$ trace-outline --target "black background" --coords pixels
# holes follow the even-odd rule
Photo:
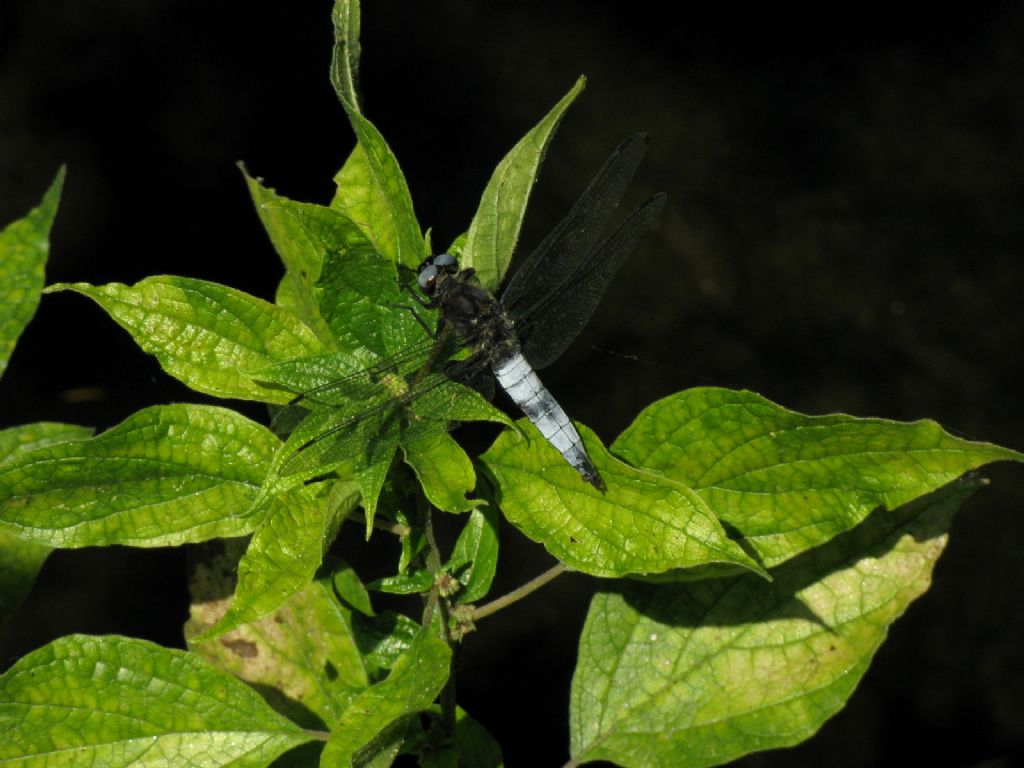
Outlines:
[[[444,245],[466,226],[494,164],[584,72],[590,83],[558,131],[533,200],[521,242],[536,245],[620,139],[641,128],[654,136],[632,202],[661,189],[670,195],[662,227],[629,261],[584,336],[544,378],[569,412],[610,442],[645,404],[696,384],[750,388],[798,411],[937,420],[956,434],[1024,449],[1021,403],[1024,229],[1024,12],[1011,2],[955,11],[829,10],[664,9],[650,2],[442,2],[370,3],[364,8],[362,82],[365,111],[387,138],[408,176],[420,222]],[[170,273],[216,280],[270,298],[280,270],[247,196],[236,160],[288,197],[325,203],[353,139],[327,78],[331,44],[330,3],[7,1],[0,4],[0,223],[25,215],[64,162],[69,174],[52,239],[49,281],[133,282],[149,274]],[[741,765],[1005,765],[1024,742],[1023,473],[1019,467],[995,466],[985,472],[994,481],[959,513],[932,590],[899,621],[847,708],[798,749],[750,756]],[[566,760],[568,685],[591,579],[567,577],[481,626],[466,642],[459,673],[460,701],[501,740],[509,766],[559,765]],[[107,428],[146,404],[204,400],[172,381],[88,300],[63,294],[45,298],[0,384],[0,426],[55,419]],[[68,631],[119,632],[178,646],[187,609],[180,549],[56,552],[31,596],[0,636],[0,666]],[[551,563],[543,552],[508,531],[498,592],[520,583]],[[76,388],[96,388],[96,399],[75,398]]]

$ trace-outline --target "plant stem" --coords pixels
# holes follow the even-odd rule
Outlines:
[[[565,564],[559,563],[550,569],[503,596],[476,608],[473,613],[473,620],[475,621],[490,615],[514,603],[553,580],[567,570]]]
[[[407,535],[410,531],[409,527],[400,523],[396,523],[385,520],[381,520],[375,519],[372,524],[373,528],[401,536]],[[365,516],[354,511],[344,518],[343,522],[365,524]]]
[[[435,583],[428,598],[429,617],[425,611],[424,625],[429,624],[434,604],[439,608],[442,637],[452,650],[452,654],[448,678],[440,693],[441,719],[445,730],[454,737],[456,724],[455,665],[457,646],[451,635],[449,624],[449,611],[448,598],[440,593],[440,579],[443,567],[432,524],[432,508],[427,506],[424,531],[428,546],[427,551],[427,565],[435,577]]]

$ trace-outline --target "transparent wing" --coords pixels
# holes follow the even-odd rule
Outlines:
[[[624,194],[646,152],[649,137],[641,132],[625,140],[615,150],[563,220],[526,259],[513,276],[501,297],[502,304],[514,320],[524,355],[535,369],[544,368],[560,356],[585,327],[612,280],[640,237],[652,228],[664,204],[664,196],[656,196],[644,204],[602,242],[601,234]]]
[[[417,435],[423,436],[448,427],[448,421],[442,418],[434,419],[411,415],[407,409],[408,402],[450,381],[445,374],[435,373],[422,379],[417,386],[401,398],[384,391],[374,400],[355,412],[340,406],[323,405],[307,411],[286,442],[286,454],[278,469],[279,476],[311,475],[325,472],[350,459],[357,467],[368,466],[383,458],[397,446],[407,419],[415,419],[419,424]]]
[[[624,140],[609,157],[569,212],[532,253],[527,256],[515,271],[501,295],[503,306],[515,316],[525,316],[519,306],[522,301],[530,302],[532,297],[555,292],[568,281],[590,254],[624,194],[646,152],[648,141],[648,134],[639,133]]]
[[[470,377],[484,362],[480,356],[447,362],[448,354],[459,347],[457,340],[423,349],[423,345],[358,372],[318,386],[300,395],[277,413],[272,421],[272,430],[287,437],[284,457],[276,470],[279,476],[312,475],[328,471],[343,461],[352,460],[355,466],[367,466],[383,458],[396,447],[406,425],[413,421],[417,422],[416,436],[423,438],[448,427],[451,421],[459,417],[459,411],[435,407],[431,413],[429,393],[448,394],[439,404],[454,401],[457,397],[450,390],[459,386],[456,380]],[[426,401],[428,406],[420,406],[419,401]]]
[[[556,360],[575,339],[586,325],[614,277],[641,237],[654,228],[666,201],[665,195],[660,194],[651,198],[642,205],[579,265],[577,271],[555,290],[549,292],[522,308],[524,319],[516,321],[521,347],[526,358],[535,369],[542,369]]]

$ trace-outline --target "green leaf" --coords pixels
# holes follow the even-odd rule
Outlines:
[[[30,211],[27,216],[13,222],[0,231],[0,377],[4,373],[19,336],[35,313],[45,281],[44,270],[49,250],[49,234],[59,201],[65,173],[62,166],[38,207]]]
[[[286,273],[278,287],[276,302],[279,306],[289,309],[311,329],[326,349],[337,349],[337,342],[322,318],[313,287],[320,276],[325,255],[341,246],[358,230],[353,223],[331,208],[293,201],[262,185],[242,168],[257,213],[286,269]]]
[[[375,615],[369,593],[354,570],[344,562],[332,569],[331,580],[338,597],[346,604],[363,615],[370,616]]]
[[[267,429],[230,410],[211,406],[176,405],[145,408],[98,437],[45,446],[0,465],[0,526],[22,538],[57,547],[99,546],[117,544],[151,547],[201,541],[218,536],[237,536],[250,532],[258,521],[249,513],[279,442]]]
[[[447,432],[447,422],[478,421],[489,421],[510,426],[514,424],[507,415],[496,408],[477,391],[450,379],[443,382],[410,403],[411,424],[404,434],[405,462],[412,467],[429,501],[441,510],[456,513],[464,512],[475,507],[480,501],[468,497],[476,485],[476,475],[472,462],[462,448]]]
[[[477,390],[453,380],[446,380],[410,403],[409,410],[414,416],[424,419],[437,419],[439,414],[443,414],[446,420],[459,422],[474,421],[487,421],[511,427],[515,424],[507,415],[493,405]]]
[[[947,540],[946,532],[953,512],[980,483],[963,481],[893,512],[880,511],[853,529],[773,570],[774,582],[748,576],[669,585],[652,585],[626,582],[608,586],[594,597],[583,632],[571,696],[571,751],[577,764],[602,759],[633,768],[670,765],[685,768],[723,764],[751,751],[794,745],[810,736],[845,704],[894,620],[929,587],[931,571]]]
[[[506,517],[530,538],[538,542],[570,568],[598,576],[618,576],[661,573],[673,569],[721,563],[757,570],[757,566],[728,536],[699,495],[677,483],[614,461],[590,431],[578,424],[589,454],[609,488],[602,494],[583,479],[525,418],[517,422],[524,434],[506,430],[481,458],[499,484],[496,499]]]
[[[226,544],[214,543],[203,545],[204,552],[190,567],[189,589],[192,597],[189,622],[184,630],[191,650],[212,664],[229,672],[254,686],[277,711],[306,727],[320,729],[337,720],[355,695],[370,684],[368,670],[376,668],[363,660],[352,626],[352,612],[338,601],[328,578],[317,578],[294,593],[274,612],[256,621],[239,626],[212,642],[196,642],[195,636],[220,621],[228,606],[228,596],[234,587],[236,566],[243,544],[238,540]]]
[[[377,129],[350,104],[343,102],[350,121],[358,139],[358,144],[335,179],[338,189],[331,205],[358,225],[380,254],[397,264],[415,268],[422,262],[424,248],[422,235],[414,213],[412,199],[403,174],[393,153]]]
[[[368,586],[369,588],[383,593],[405,595],[423,593],[429,591],[434,584],[434,575],[428,570],[422,569],[406,573],[401,573],[397,575],[373,580]]]
[[[52,422],[37,422],[30,424],[0,430],[0,465],[13,460],[24,454],[48,445],[90,438],[92,434],[92,428]]]
[[[343,103],[358,111],[358,73],[360,53],[360,8],[357,0],[335,0],[332,12],[332,19],[334,30],[334,45],[331,69],[331,82],[336,92]]]
[[[401,657],[410,647],[422,628],[418,623],[401,613],[385,610],[372,617],[353,614],[353,632],[364,659],[376,671],[392,669]]]
[[[416,729],[406,739],[406,749],[417,757],[421,768],[500,768],[504,765],[500,746],[491,734],[476,720],[459,707],[456,707],[455,738],[453,743],[442,721],[440,707],[432,706],[425,714],[428,723],[415,722],[410,730]]]
[[[349,240],[327,257],[322,275],[316,286],[316,296],[324,318],[343,350],[364,350],[375,356],[391,356],[404,352],[416,343],[430,343],[426,332],[410,311],[398,308],[410,305],[410,299],[401,289],[396,279],[394,264],[382,258],[361,235]],[[428,315],[432,322],[437,315],[417,309],[420,315]],[[364,365],[376,358],[364,357]]]
[[[495,574],[498,560],[499,534],[497,511],[492,505],[475,508],[471,513],[457,540],[445,569],[459,580],[464,588],[454,596],[458,603],[471,603],[485,596],[489,590]]]
[[[23,601],[30,591],[38,574],[50,552],[51,548],[31,541],[23,540],[4,530],[0,530],[0,625]]]
[[[356,697],[331,729],[331,734],[321,758],[321,766],[333,768],[353,765],[359,751],[368,745],[391,725],[403,717],[427,709],[435,699],[448,678],[451,649],[427,627],[420,631],[404,654],[398,659],[387,678],[365,690]]]
[[[289,394],[260,386],[248,372],[264,369],[277,362],[322,352],[323,348],[313,332],[291,312],[240,291],[214,283],[175,276],[155,276],[143,280],[131,287],[117,283],[95,286],[85,283],[59,284],[49,287],[46,291],[72,290],[91,298],[107,311],[116,322],[128,331],[143,350],[156,356],[164,370],[195,390],[220,397],[259,400],[275,403],[288,402]]]
[[[400,551],[397,572],[404,572],[426,548],[428,543],[426,538],[424,526],[415,522],[400,508],[394,508],[395,521],[402,527],[399,535]]]
[[[459,708],[456,712],[456,743],[459,768],[503,768],[504,763],[500,746],[493,736],[479,722]]]
[[[404,442],[405,461],[414,471],[428,501],[438,509],[453,513],[462,513],[474,507],[477,502],[466,497],[476,485],[476,477],[472,462],[459,444],[442,427],[433,429],[418,439],[409,439]]]
[[[322,484],[304,486],[279,495],[274,498],[238,566],[238,585],[228,610],[215,626],[193,638],[193,642],[206,642],[275,611],[294,594],[310,582],[321,565],[326,550],[334,540],[341,522],[356,506],[358,494],[353,483],[335,483],[330,496],[320,493]]]
[[[860,419],[845,415],[809,416],[789,411],[751,392],[699,387],[671,396],[648,407],[612,445],[612,451],[634,465],[653,470],[695,490],[720,519],[737,530],[770,568],[855,526],[879,505],[891,509],[945,484],[971,470],[996,460],[1024,460],[1024,455],[986,443],[969,442],[951,436],[932,421],[904,423],[880,419]]]
[[[243,768],[264,766],[285,751],[312,738],[269,708],[256,692],[231,676],[210,668],[196,656],[128,638],[74,635],[62,638],[22,658],[0,678],[0,723],[5,737],[0,741],[0,764],[31,768],[50,768],[87,766],[153,768],[170,765]]]
[[[8,531],[0,530],[0,622],[12,613],[29,593],[38,573],[52,548],[30,541],[21,539]],[[81,426],[52,423],[36,423],[0,431],[0,465],[13,460],[22,454],[50,444],[88,438],[92,430]]]
[[[555,106],[499,163],[486,187],[477,211],[470,225],[462,252],[460,265],[474,268],[482,285],[492,291],[498,287],[515,250],[530,193],[551,139],[566,110],[584,88],[587,79],[580,77],[571,89]]]

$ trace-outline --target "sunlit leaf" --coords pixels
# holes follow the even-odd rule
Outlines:
[[[991,444],[971,442],[949,435],[933,421],[904,423],[881,419],[860,419],[845,415],[808,416],[785,409],[751,392],[697,387],[649,405],[612,446],[612,451],[632,464],[657,472],[695,490],[719,518],[738,531],[769,567],[820,544],[857,524],[879,506],[891,509],[931,491],[980,466],[998,460],[1024,460],[1024,455]]]
[[[321,758],[321,766],[332,768],[351,765],[354,758],[400,718],[427,709],[435,699],[448,678],[451,649],[428,627],[421,630],[395,664],[387,678],[365,690],[355,698],[337,722],[332,724],[330,737]]]
[[[258,521],[249,513],[279,442],[267,429],[230,410],[210,406],[176,405],[145,408],[96,438],[46,445],[0,465],[0,527],[21,537],[59,548],[121,544],[136,546],[164,546],[249,533]]]
[[[393,264],[380,256],[366,240],[353,239],[344,243],[342,248],[334,251],[325,260],[323,273],[316,285],[315,292],[321,313],[344,351],[361,349],[380,357],[388,357],[404,351],[413,344],[429,341],[427,332],[412,313],[414,301],[399,286]],[[435,322],[436,314],[414,307],[417,313],[431,323]]]
[[[351,611],[336,599],[329,578],[316,578],[295,592],[274,612],[256,621],[241,625],[211,642],[195,642],[195,636],[220,621],[228,606],[242,544],[231,542],[226,547],[217,543],[205,544],[190,568],[189,585],[191,596],[190,618],[185,631],[191,650],[214,665],[228,671],[256,687],[275,709],[305,727],[321,729],[338,718],[355,695],[370,684],[368,672],[377,668],[374,663],[364,661],[353,630]]]
[[[472,508],[477,502],[466,497],[477,484],[472,462],[458,443],[442,428],[435,428],[420,437],[414,437],[405,442],[405,461],[414,471],[428,501],[440,510],[456,513],[464,512]]]
[[[30,590],[40,569],[51,551],[50,547],[31,541],[22,539],[7,530],[0,530],[0,623],[22,602]],[[0,465],[13,460],[25,453],[51,444],[89,438],[92,430],[80,426],[43,422],[11,428],[0,431]]]
[[[487,505],[476,508],[472,511],[457,540],[446,568],[464,587],[454,597],[460,603],[474,602],[487,594],[496,571],[498,558],[498,515],[493,506]]]
[[[360,12],[359,3],[354,0],[335,0],[332,12],[332,19],[334,30],[334,45],[331,69],[331,82],[340,99],[358,112],[358,75],[360,51]]]
[[[579,427],[589,454],[608,486],[604,494],[586,483],[580,476],[525,418],[518,423],[524,434],[506,430],[481,458],[498,482],[496,500],[506,517],[530,538],[541,543],[549,552],[571,568],[598,576],[619,576],[656,573],[714,563],[721,563],[754,569],[758,567],[728,536],[702,499],[687,487],[650,473],[638,471],[611,458],[588,429]]]
[[[351,105],[345,105],[350,121],[358,139],[358,144],[335,179],[337,192],[330,205],[357,224],[368,237],[379,253],[395,263],[415,269],[423,259],[423,239],[414,213],[412,199],[404,176],[392,151],[377,129]]]
[[[316,485],[297,488],[273,498],[238,567],[238,584],[229,609],[216,624],[192,641],[208,641],[276,610],[292,596],[310,582],[321,565],[325,552],[333,540],[342,521],[354,508],[359,498],[355,485],[338,482],[328,496]]]
[[[78,768],[82,766],[161,768],[169,765],[242,768],[266,766],[276,755],[313,738],[272,710],[251,688],[227,674],[213,669],[195,655],[128,638],[74,635],[62,638],[22,658],[0,678],[0,764],[28,768]]]
[[[46,291],[71,290],[90,297],[106,310],[116,322],[128,331],[143,350],[155,356],[164,370],[193,389],[216,396],[280,403],[287,402],[289,394],[262,387],[246,372],[267,368],[273,363],[325,351],[312,330],[290,311],[226,286],[200,280],[170,276],[148,277],[133,286],[116,283],[98,286],[83,283],[51,285]]]
[[[312,204],[294,201],[279,195],[248,175],[242,168],[257,213],[285,267],[285,274],[279,285],[276,297],[277,304],[290,310],[312,330],[326,349],[336,349],[338,345],[323,319],[314,292],[314,284],[319,279],[326,254],[343,246],[359,230],[349,220],[333,209]]]
[[[45,280],[44,270],[49,250],[49,235],[60,197],[65,170],[61,168],[39,205],[22,218],[7,225],[0,233],[0,376],[4,373],[18,338],[36,311]]]
[[[571,89],[539,123],[525,135],[501,161],[490,178],[466,236],[460,259],[461,266],[474,268],[483,286],[492,291],[497,288],[511,260],[518,239],[530,193],[551,139],[566,110],[584,88],[586,80],[581,76]]]
[[[582,636],[571,697],[571,750],[576,763],[607,759],[627,768],[671,766],[690,768],[723,764],[749,752],[792,745],[806,739],[845,704],[893,623],[929,586],[932,569],[944,546],[951,515],[978,484],[966,481],[894,511],[880,511],[849,532],[774,569],[772,583],[751,575],[664,586],[626,582],[607,585],[594,597]]]

